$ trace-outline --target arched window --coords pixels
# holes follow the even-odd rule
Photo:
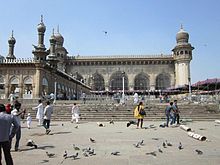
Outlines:
[[[146,90],[150,89],[149,83],[149,79],[147,75],[143,73],[141,73],[137,75],[136,76],[134,80],[134,90]]]
[[[104,79],[102,75],[98,73],[94,73],[92,76],[92,86],[91,84],[92,90],[96,91],[100,91],[105,90],[105,86]]]
[[[32,77],[28,76],[24,78],[24,83],[23,94],[32,94],[32,87],[33,81]]]
[[[163,73],[159,74],[156,78],[156,90],[163,90],[168,88],[168,86],[169,88],[171,83],[170,80],[170,75],[165,73]]]
[[[42,80],[42,91],[44,95],[48,95],[48,80],[44,77]]]
[[[123,90],[123,76],[124,78],[124,89],[127,90],[128,90],[128,79],[127,75],[123,72],[122,71],[118,71],[114,73],[113,73],[111,77],[110,76],[110,80],[109,84],[110,90]]]

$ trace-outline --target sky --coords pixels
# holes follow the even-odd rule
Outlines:
[[[176,44],[176,35],[182,23],[184,30],[188,32],[190,36],[189,41],[195,49],[193,51],[193,58],[190,65],[192,83],[210,78],[220,78],[220,47],[220,12],[219,8],[220,4],[220,0],[36,0],[26,0],[10,1],[0,0],[0,55],[7,57],[8,51],[8,39],[11,35],[13,29],[16,41],[14,53],[17,58],[32,58],[33,44],[37,45],[38,40],[37,35],[37,24],[40,23],[40,18],[43,14],[43,20],[47,29],[45,33],[45,46],[49,49],[49,39],[52,33],[53,27],[56,31],[59,25],[59,31],[64,38],[64,46],[69,53],[69,57],[77,55],[84,56],[127,55],[146,55],[171,54]],[[104,31],[108,31],[106,35]]]

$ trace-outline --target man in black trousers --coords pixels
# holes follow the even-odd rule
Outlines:
[[[19,126],[18,122],[17,121],[14,117],[15,116],[6,113],[6,110],[4,105],[2,104],[0,104],[0,164],[3,164],[1,163],[2,155],[1,148],[3,149],[6,165],[13,165],[13,162],[12,157],[10,151],[11,146],[10,145],[10,140],[15,134]],[[11,126],[13,124],[14,126],[12,130],[10,135],[10,132]]]

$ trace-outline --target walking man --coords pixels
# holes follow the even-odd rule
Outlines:
[[[4,155],[5,159],[6,165],[13,165],[13,162],[12,157],[10,151],[11,146],[10,144],[10,140],[15,134],[19,126],[16,120],[13,115],[7,114],[5,108],[6,107],[2,104],[0,104],[0,164],[3,164],[1,163],[2,155],[1,148],[3,148]],[[10,132],[11,126],[13,124],[14,126],[12,130],[10,135]]]
[[[33,109],[37,109],[36,120],[37,118],[39,122],[38,125],[41,126],[43,122],[43,114],[44,112],[42,100],[39,100],[38,102],[38,106],[36,107],[31,108]]]
[[[72,118],[71,123],[73,123],[73,119],[74,121],[75,119],[77,124],[79,122],[80,114],[79,108],[76,104],[75,102],[72,108]]]
[[[166,125],[168,128],[170,119],[171,117],[171,123],[170,123],[172,126],[173,122],[173,117],[171,113],[173,112],[171,112],[173,108],[172,105],[173,107],[173,102],[170,102],[169,106],[168,104],[165,110],[166,120]]]
[[[16,132],[16,136],[15,147],[15,151],[18,151],[19,149],[19,144],[21,137],[21,116],[22,114],[24,117],[25,112],[25,108],[22,112],[20,109],[21,109],[21,103],[17,101],[15,101],[14,109],[11,111],[12,116],[13,115],[17,122],[19,126]],[[12,145],[12,138],[10,142]],[[12,130],[14,126],[15,125],[12,125]]]
[[[179,125],[180,124],[179,121],[180,117],[179,113],[180,113],[177,103],[177,100],[174,100],[173,108],[174,110],[174,125],[177,120],[177,124]]]
[[[53,108],[50,104],[50,101],[47,101],[46,104],[47,104],[44,110],[44,116],[43,125],[46,130],[46,134],[48,134],[52,131],[48,128],[50,128],[50,124],[51,116],[53,112]]]

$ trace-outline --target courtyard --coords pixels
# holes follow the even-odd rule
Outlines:
[[[45,128],[37,126],[37,122],[33,121],[31,130],[26,128],[26,123],[22,123],[22,137],[20,143],[20,151],[16,152],[12,149],[12,155],[15,165],[22,165],[27,164],[34,165],[41,164],[56,165],[60,164],[67,165],[71,164],[80,165],[153,165],[170,164],[205,165],[207,164],[216,165],[220,164],[220,124],[218,124],[213,121],[197,121],[187,122],[186,126],[190,127],[196,133],[207,137],[207,141],[200,141],[188,136],[187,132],[177,127],[162,128],[158,126],[164,121],[144,121],[144,129],[136,129],[136,125],[126,126],[126,122],[119,122],[115,121],[114,124],[103,122],[103,127],[99,127],[96,122],[82,122],[78,124],[68,122],[56,121],[52,120],[51,127],[51,133],[48,135],[45,134]],[[35,149],[34,147],[26,146],[29,139],[33,140],[38,147]],[[66,160],[63,156],[66,150],[67,155]],[[182,149],[178,148],[180,141],[182,145]],[[172,144],[172,146],[167,146],[168,142]],[[114,152],[120,152],[116,155],[113,155]],[[163,144],[164,141],[166,145],[164,149]],[[199,154],[196,150],[203,152]],[[163,150],[160,152],[157,150],[159,149]],[[14,143],[15,139],[13,139],[13,147]],[[74,157],[78,152],[78,156]],[[3,165],[5,163],[3,157]],[[90,138],[94,140],[93,143]],[[45,153],[48,152],[49,156]],[[142,141],[142,143],[137,143]]]

